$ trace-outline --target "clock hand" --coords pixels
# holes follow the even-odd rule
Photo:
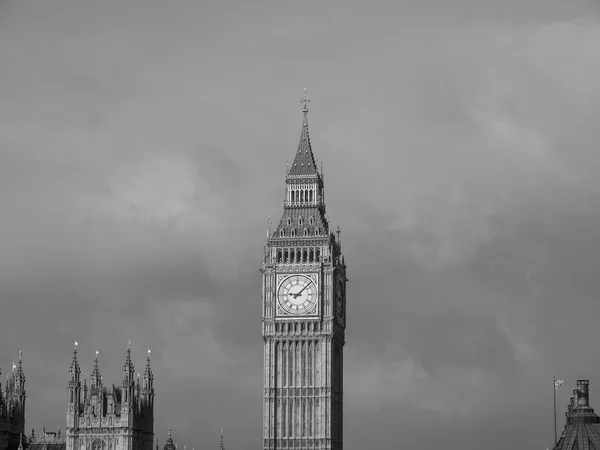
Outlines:
[[[309,287],[311,283],[307,283],[306,286],[297,293],[292,295],[294,295],[294,298],[298,298],[303,291]]]

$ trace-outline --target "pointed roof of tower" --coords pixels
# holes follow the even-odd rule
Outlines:
[[[304,89],[304,96],[301,102],[303,105],[303,122],[300,140],[297,152],[291,167],[288,173],[288,176],[304,176],[311,177],[319,175],[316,165],[310,142],[307,117],[308,111],[308,104],[310,101],[307,95],[307,89]]]

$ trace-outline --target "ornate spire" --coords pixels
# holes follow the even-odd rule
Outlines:
[[[72,376],[73,377],[78,376],[80,373],[80,368],[77,357],[77,347],[78,343],[76,340],[74,344],[73,357],[72,362],[69,370]]]
[[[133,382],[134,380],[135,369],[132,362],[131,357],[131,351],[130,346],[131,342],[129,339],[129,347],[128,345],[126,360],[123,368],[124,372],[125,381],[129,383]]]
[[[93,371],[91,375],[91,386],[93,387],[97,387],[101,385],[101,380],[102,378],[99,370],[98,361],[98,355],[99,353],[97,349],[96,351]]]
[[[25,390],[24,389],[25,381],[25,377],[22,365],[22,350],[20,350],[19,353],[19,359],[18,366],[16,366],[17,371],[16,372],[15,377],[17,388],[21,391]]]
[[[221,428],[221,432],[220,445],[220,450],[225,450],[224,444],[223,433],[223,428]],[[306,90],[305,91],[306,93]]]
[[[318,176],[318,173],[311,146],[308,129],[308,121],[307,117],[308,113],[308,104],[310,101],[307,95],[307,89],[304,89],[304,96],[301,101],[303,108],[303,121],[301,135],[297,153],[287,176],[306,176],[310,177],[314,176]]]
[[[154,378],[153,375],[150,362],[150,357],[151,351],[149,347],[148,350],[148,354],[146,367],[143,375],[144,383],[144,388],[150,390],[152,390],[152,386]]]

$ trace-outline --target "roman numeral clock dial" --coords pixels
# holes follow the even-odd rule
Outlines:
[[[286,313],[294,315],[303,315],[316,313],[317,297],[317,289],[314,281],[308,277],[301,275],[294,275],[283,280],[278,289],[278,302],[280,306]]]

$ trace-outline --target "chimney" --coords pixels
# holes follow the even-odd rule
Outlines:
[[[588,388],[589,384],[589,380],[577,380],[577,407],[589,407],[589,393]]]

